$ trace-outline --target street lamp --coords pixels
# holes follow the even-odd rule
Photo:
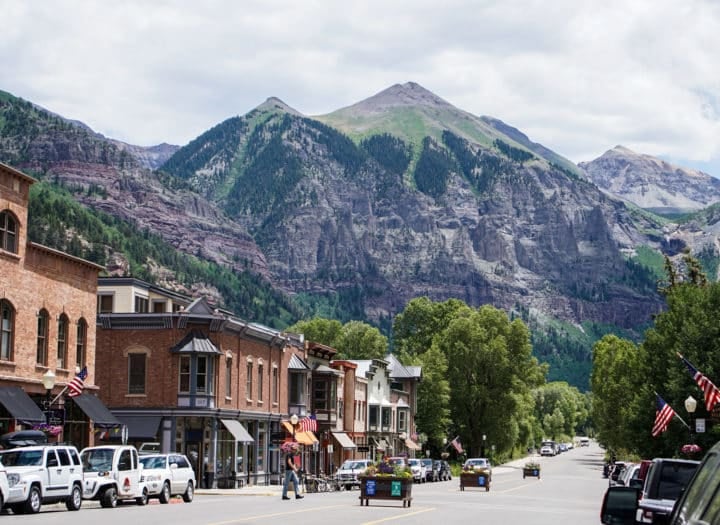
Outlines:
[[[481,456],[483,457],[487,457],[485,456],[486,446],[486,434],[483,434],[482,437],[482,447]]]
[[[289,419],[293,429],[293,435],[292,433],[293,441],[295,441],[296,425],[298,424],[299,420],[298,416],[296,414],[292,414]]]
[[[50,370],[48,369],[42,377],[42,381],[43,385],[46,390],[46,422],[49,426],[50,422],[50,416],[51,394],[52,390],[55,386],[56,378],[55,374]]]
[[[690,433],[691,443],[694,442],[694,434],[693,436],[694,428],[694,422],[693,418],[697,405],[697,401],[690,395],[684,402],[685,408],[689,415],[690,421]]]

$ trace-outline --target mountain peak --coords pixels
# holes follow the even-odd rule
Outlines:
[[[378,93],[351,106],[352,108],[369,112],[379,112],[389,108],[407,106],[419,106],[440,107],[453,108],[451,104],[415,82],[407,82],[403,84],[395,84]]]
[[[256,111],[265,112],[269,111],[276,112],[280,112],[289,113],[298,116],[303,116],[301,113],[288,105],[280,99],[276,97],[269,97],[267,100],[255,108]]]

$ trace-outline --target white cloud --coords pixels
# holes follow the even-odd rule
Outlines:
[[[415,81],[461,108],[475,114],[498,117],[573,161],[590,160],[619,143],[641,152],[703,167],[720,177],[720,77],[715,59],[720,52],[720,3],[710,0],[650,0],[474,1],[452,0],[441,3],[422,0],[348,2],[271,0],[235,2],[231,0],[93,2],[86,0],[27,1],[0,0],[4,24],[0,39],[0,61],[3,65],[3,89],[65,116],[83,121],[103,134],[145,146],[162,141],[183,144],[228,117],[246,112],[273,95],[306,114],[323,114],[366,98],[397,82]]]

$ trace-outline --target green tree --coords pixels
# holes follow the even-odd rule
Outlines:
[[[322,344],[337,349],[342,337],[342,332],[343,326],[339,321],[330,319],[320,318],[314,318],[312,319],[299,321],[287,328],[288,332],[304,334],[306,340]]]
[[[428,445],[435,450],[440,450],[443,443],[443,439],[447,437],[450,420],[450,386],[446,376],[448,367],[446,357],[437,345],[433,345],[430,349],[417,359],[418,364],[422,367],[422,379],[418,386],[417,412],[415,418],[416,427],[428,437]]]
[[[339,339],[335,347],[338,351],[337,358],[348,359],[381,359],[387,354],[388,348],[388,339],[378,329],[366,323],[358,321],[350,321],[341,327],[342,328]]]

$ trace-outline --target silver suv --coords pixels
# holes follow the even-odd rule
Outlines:
[[[349,459],[344,462],[339,468],[336,473],[336,478],[339,485],[347,490],[360,486],[358,475],[364,474],[368,466],[373,464],[372,460],[364,459],[353,460]]]
[[[42,504],[64,502],[68,510],[79,510],[82,502],[83,469],[77,449],[71,446],[47,445],[39,446],[22,447],[0,452],[0,461],[6,467],[9,489],[6,504],[15,514],[39,512]]]

